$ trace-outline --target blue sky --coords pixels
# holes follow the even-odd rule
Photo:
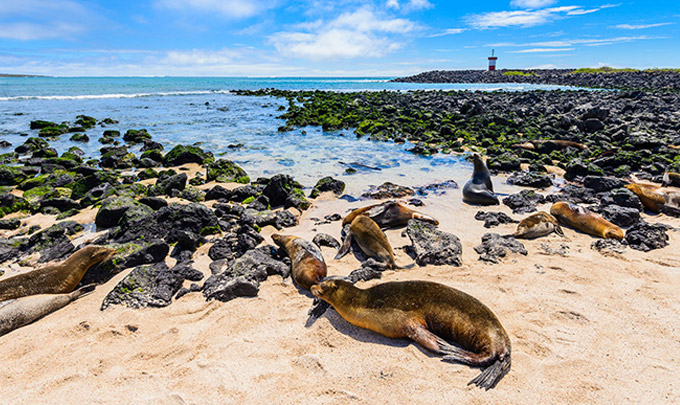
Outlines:
[[[620,2],[551,0],[449,1],[426,0],[332,1],[304,0],[122,0],[118,1],[50,0],[0,0],[0,72],[74,76],[172,75],[177,76],[398,76],[436,69],[484,69],[492,47],[496,50],[499,68],[556,68],[609,66],[645,68],[656,67],[680,67],[680,0],[655,1],[625,0]]]

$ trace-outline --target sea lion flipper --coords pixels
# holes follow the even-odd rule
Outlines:
[[[325,313],[330,306],[330,304],[320,299],[315,297],[314,301],[312,306],[308,312],[308,319],[305,326],[310,326],[320,317]]]
[[[556,224],[554,229],[557,234],[563,237],[565,236],[565,235],[560,225],[558,224]]]
[[[488,390],[494,387],[497,383],[510,369],[510,358],[508,356],[502,360],[498,359],[491,365],[485,369],[476,377],[467,384],[474,384],[481,388]]]
[[[345,256],[350,250],[351,245],[352,241],[352,231],[348,232],[344,240],[342,245],[334,259],[337,260]]]

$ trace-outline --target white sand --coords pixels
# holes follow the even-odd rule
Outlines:
[[[460,237],[463,245],[463,267],[433,266],[385,272],[382,279],[358,284],[363,287],[384,281],[417,279],[437,281],[462,290],[478,298],[494,311],[512,340],[512,368],[494,390],[486,391],[466,385],[480,370],[444,362],[409,341],[389,339],[348,324],[332,309],[310,326],[305,326],[312,299],[286,279],[271,277],[261,285],[259,297],[206,302],[201,293],[191,293],[166,308],[129,309],[118,306],[100,312],[101,300],[130,270],[121,273],[93,293],[35,323],[0,337],[0,397],[2,403],[165,403],[312,403],[316,404],[387,403],[680,403],[680,300],[680,231],[669,231],[670,246],[647,253],[628,249],[621,255],[604,256],[589,247],[595,238],[565,228],[566,239],[555,235],[524,243],[529,255],[510,255],[497,265],[483,264],[473,250],[485,232],[511,233],[514,224],[485,230],[483,222],[472,219],[479,208],[462,204],[459,189],[442,196],[425,198],[426,206],[419,209],[440,219],[440,228]],[[283,231],[309,239],[318,231],[340,237],[340,222],[318,226],[310,219],[368,204],[323,199],[302,215],[300,226]],[[346,275],[360,264],[352,254],[334,262],[334,250],[323,248],[330,274]],[[387,231],[400,265],[412,262],[400,247],[410,244],[400,229]],[[196,267],[208,276],[207,244],[196,254]],[[542,244],[555,249],[568,244],[567,257],[543,254]],[[679,219],[657,216],[644,219],[680,227]],[[511,214],[506,206],[490,208]],[[268,237],[273,228],[262,230]]]

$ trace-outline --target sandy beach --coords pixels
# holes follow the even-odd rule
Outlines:
[[[497,315],[512,340],[512,370],[489,392],[466,385],[480,370],[443,361],[410,341],[389,339],[347,323],[332,308],[312,324],[307,324],[307,313],[312,303],[311,294],[298,289],[291,280],[274,275],[261,284],[257,298],[239,298],[229,302],[207,301],[200,292],[187,294],[166,308],[129,309],[118,305],[100,312],[101,300],[131,269],[119,274],[91,294],[34,323],[1,337],[0,396],[8,403],[196,403],[484,403],[672,403],[680,400],[677,376],[680,369],[677,290],[680,285],[680,220],[661,215],[644,217],[649,223],[662,222],[677,228],[668,232],[670,246],[646,253],[626,248],[624,252],[604,255],[590,247],[596,238],[565,228],[565,238],[555,235],[524,242],[529,255],[510,254],[497,265],[485,264],[474,250],[484,232],[511,233],[516,227],[512,223],[487,230],[473,215],[480,209],[461,202],[461,190],[450,190],[445,195],[424,197],[422,211],[440,219],[440,229],[458,235],[463,246],[463,266],[428,266],[383,273],[382,279],[357,284],[362,287],[393,280],[433,280],[464,291],[481,300]],[[368,201],[351,203],[325,195],[300,217],[299,225],[282,231],[311,240],[318,231],[340,238],[340,222],[315,225],[316,218],[366,205]],[[329,274],[346,275],[361,265],[353,254],[334,261],[335,250],[323,247]],[[413,262],[401,247],[411,244],[401,229],[386,231],[400,265]],[[208,243],[196,251],[194,267],[209,276]],[[267,226],[261,231],[269,244],[275,229]],[[505,206],[491,208],[521,219]],[[510,186],[499,184],[501,193]]]

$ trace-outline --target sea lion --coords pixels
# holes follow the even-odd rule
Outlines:
[[[621,240],[624,238],[624,231],[619,227],[606,220],[599,215],[588,210],[580,206],[560,201],[555,203],[551,206],[550,213],[562,223],[583,232],[606,239],[611,238]]]
[[[481,156],[475,153],[473,156],[474,169],[472,178],[464,186],[462,191],[463,195],[463,201],[470,204],[485,205],[498,205],[499,201],[493,191],[493,185],[491,181],[491,177],[490,172],[481,158]]]
[[[383,283],[367,289],[360,289],[345,280],[330,279],[313,286],[311,290],[314,295],[331,304],[344,319],[354,325],[371,330],[389,338],[410,338],[424,348],[444,356],[444,360],[457,362],[476,367],[485,367],[481,374],[468,383],[487,389],[492,388],[511,367],[511,345],[508,335],[492,311],[477,299],[459,290],[437,283],[426,281],[404,281]]]
[[[559,235],[564,236],[564,234],[556,218],[552,215],[542,210],[524,219],[518,224],[516,232],[512,236],[516,238],[533,239],[548,235],[554,231]]]
[[[434,218],[410,209],[398,202],[394,201],[388,201],[380,204],[376,204],[354,210],[344,218],[342,223],[343,227],[348,224],[351,224],[356,216],[363,215],[370,217],[381,228],[388,228],[406,226],[409,220],[414,218],[437,225],[440,223]]]
[[[367,216],[361,215],[357,215],[350,225],[348,234],[346,236],[342,246],[334,259],[338,259],[344,256],[350,249],[352,240],[355,240],[363,252],[370,257],[374,258],[383,263],[386,263],[388,268],[394,269],[400,267],[396,265],[392,248],[386,236],[372,219]]]
[[[666,187],[667,186],[673,186],[680,187],[680,173],[677,173],[666,171],[663,176],[662,185]]]
[[[573,147],[577,149],[584,150],[589,150],[589,147],[583,144],[577,142],[565,140],[531,140],[521,144],[513,144],[512,147],[516,148],[520,148],[530,150],[535,150],[542,144],[550,142],[556,146],[560,150],[566,149],[568,147]]]
[[[274,234],[271,239],[279,246],[285,250],[292,262],[292,276],[297,285],[304,289],[308,289],[327,275],[327,267],[321,252],[315,245],[299,237],[288,235]]]
[[[0,308],[0,336],[33,322],[65,306],[75,300],[94,291],[94,285],[90,284],[70,293],[60,294],[45,294],[33,295],[16,299],[1,307]]]
[[[637,183],[632,183],[624,186],[638,196],[643,205],[652,212],[659,213],[666,200],[663,192],[656,186]]]
[[[43,294],[59,294],[72,292],[90,267],[96,264],[109,259],[117,252],[107,247],[90,245],[83,248],[74,253],[63,262],[38,269],[0,280],[0,301],[12,299],[30,295]]]

